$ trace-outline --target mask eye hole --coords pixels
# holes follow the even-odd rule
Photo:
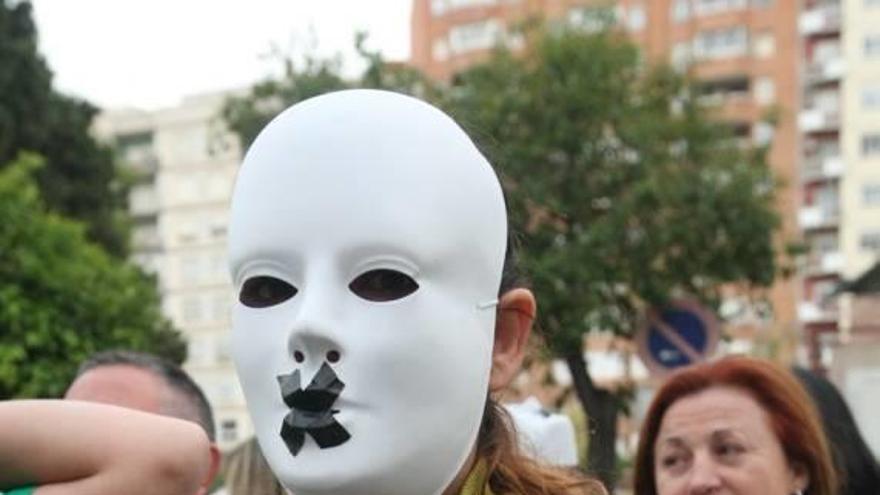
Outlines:
[[[420,286],[409,276],[399,271],[388,269],[374,269],[360,275],[350,283],[349,288],[356,295],[366,300],[376,302],[383,302],[401,299],[415,292]]]
[[[298,291],[294,286],[280,279],[269,276],[257,276],[246,280],[243,284],[239,296],[240,302],[246,306],[254,308],[263,308],[273,306],[281,303],[294,296]]]

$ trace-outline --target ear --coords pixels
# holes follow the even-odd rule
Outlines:
[[[796,493],[800,493],[806,490],[810,482],[808,469],[802,463],[798,462],[791,465],[789,469],[792,479],[792,484]]]
[[[212,487],[214,480],[218,473],[221,461],[221,452],[215,443],[211,443],[210,448],[210,455],[211,459],[209,468],[201,484],[198,493],[200,495],[206,495]]]
[[[517,374],[524,358],[536,311],[536,301],[531,291],[523,288],[517,288],[504,293],[500,298],[496,320],[491,372],[489,386],[490,392],[496,392],[507,386]]]

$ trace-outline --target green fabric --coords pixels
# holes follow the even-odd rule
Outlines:
[[[493,495],[493,493],[488,485],[487,469],[484,461],[479,461],[472,470],[464,484],[460,495]]]
[[[34,491],[35,491],[35,487],[26,487],[14,489],[10,491],[4,492],[0,492],[0,494],[7,495],[33,495]]]

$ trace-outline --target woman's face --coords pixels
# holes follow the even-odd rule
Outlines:
[[[792,466],[787,459],[778,438],[771,429],[768,415],[753,397],[741,389],[730,387],[714,387],[678,400],[665,413],[654,449],[654,472],[658,495],[712,494],[716,495],[727,494],[748,495],[752,494],[787,495],[806,488],[808,480],[801,466]]]

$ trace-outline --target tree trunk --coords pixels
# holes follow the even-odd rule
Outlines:
[[[579,353],[569,353],[565,358],[573,380],[574,389],[587,416],[589,440],[588,461],[588,471],[599,478],[606,486],[609,492],[613,493],[615,483],[616,463],[617,405],[614,395],[610,391],[597,388],[589,375],[583,356]]]

